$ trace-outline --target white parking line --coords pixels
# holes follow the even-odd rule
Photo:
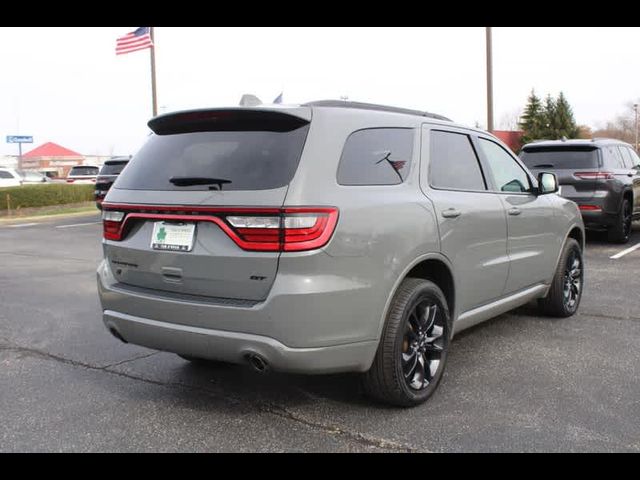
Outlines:
[[[87,222],[85,223],[73,224],[65,225],[61,225],[54,227],[57,228],[70,228],[84,226],[89,225],[93,225],[98,224],[103,222]]]
[[[8,227],[13,228],[27,227],[30,226],[38,225],[38,223],[26,223],[24,224],[19,224],[7,225]]]
[[[640,243],[636,244],[636,245],[626,249],[610,257],[610,259],[618,259],[630,253],[635,250],[640,248]]]

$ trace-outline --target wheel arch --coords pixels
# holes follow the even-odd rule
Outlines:
[[[433,253],[423,255],[417,258],[407,266],[397,278],[386,301],[379,323],[377,340],[381,338],[382,333],[389,309],[400,285],[407,278],[419,278],[431,281],[437,285],[443,292],[446,298],[452,322],[454,322],[457,314],[456,307],[456,290],[455,279],[451,263],[444,255],[437,253]]]

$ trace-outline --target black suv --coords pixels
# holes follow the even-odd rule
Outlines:
[[[640,159],[631,145],[615,139],[594,139],[592,140],[571,140],[539,141],[527,144],[522,148],[520,156],[528,168],[533,172],[550,171],[557,175],[561,187],[560,195],[579,204],[586,228],[597,229],[607,229],[609,241],[626,244],[631,236],[632,220],[640,218]]]
[[[107,193],[120,173],[128,163],[131,157],[114,157],[106,161],[99,172],[96,182],[94,196],[98,209],[101,209],[101,205]]]

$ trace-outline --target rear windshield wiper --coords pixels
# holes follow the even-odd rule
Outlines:
[[[179,187],[183,187],[199,185],[217,185],[219,190],[222,190],[222,185],[232,183],[232,181],[227,179],[207,177],[173,177],[169,179],[172,184]]]

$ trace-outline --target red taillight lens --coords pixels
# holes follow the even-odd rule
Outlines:
[[[122,239],[122,233],[123,221],[125,217],[125,213],[121,211],[103,210],[102,214],[103,224],[103,235],[105,239],[119,241]]]
[[[574,175],[576,177],[585,180],[606,180],[615,178],[613,172],[575,172]]]
[[[238,236],[236,243],[242,248],[247,250],[270,251],[304,251],[320,248],[328,242],[332,235],[337,222],[338,210],[334,208],[297,208],[283,208],[279,216],[270,216],[262,217],[258,216],[230,215],[226,217],[227,222],[233,227]]]
[[[334,232],[338,218],[338,209],[334,207],[317,207],[259,208],[244,207],[233,209],[223,207],[155,206],[138,207],[103,203],[103,227],[105,239],[119,241],[123,239],[126,224],[138,220],[205,222],[215,223],[242,249],[250,251],[306,251],[320,248],[327,244]]]
[[[593,205],[579,205],[579,209],[583,211],[600,211],[601,209],[600,207]]]

